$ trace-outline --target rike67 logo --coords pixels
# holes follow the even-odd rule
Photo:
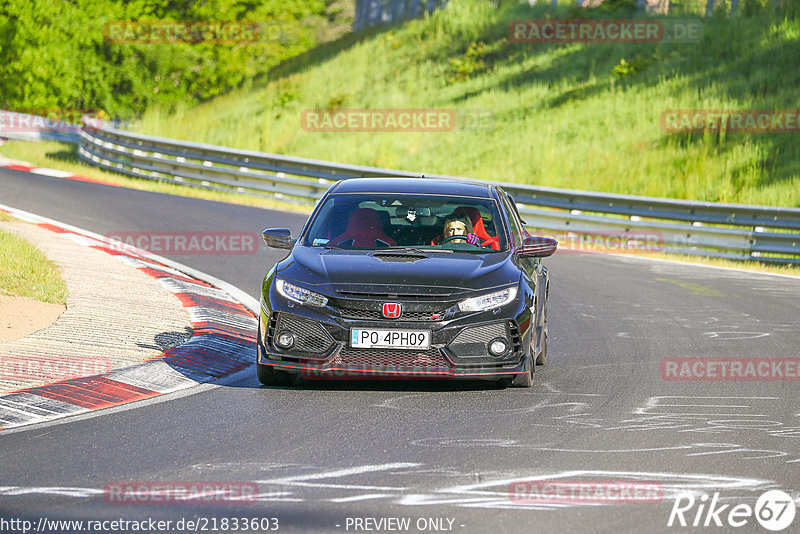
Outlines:
[[[719,504],[719,492],[715,492],[710,502],[708,494],[704,494],[697,498],[693,495],[680,495],[676,499],[669,517],[668,526],[696,527],[700,526],[707,527],[712,526],[734,528],[745,526],[755,517],[756,521],[764,528],[771,531],[781,531],[792,525],[796,512],[796,506],[792,496],[780,490],[770,490],[761,495],[757,500],[754,508],[747,504]]]

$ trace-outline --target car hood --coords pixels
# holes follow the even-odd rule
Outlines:
[[[513,262],[513,255],[509,253],[489,253],[481,254],[459,253],[420,253],[405,257],[386,251],[377,253],[373,251],[324,249],[300,246],[296,246],[288,257],[278,264],[276,275],[322,289],[326,293],[344,291],[366,293],[385,290],[389,292],[406,294],[455,293],[493,288],[519,282],[520,270]]]

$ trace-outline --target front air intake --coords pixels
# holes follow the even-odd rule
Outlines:
[[[488,345],[493,339],[500,338],[510,339],[513,347],[514,343],[513,335],[509,335],[505,322],[497,322],[473,327],[468,327],[461,330],[449,344],[448,349],[457,357],[461,358],[484,357],[489,357]]]
[[[270,329],[270,333],[274,336],[276,332],[282,332],[287,331],[293,334],[295,341],[289,352],[319,355],[329,353],[335,343],[330,335],[319,323],[288,314],[283,313],[279,313],[274,328],[271,320]]]

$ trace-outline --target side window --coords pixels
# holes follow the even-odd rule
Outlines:
[[[504,191],[501,196],[504,206],[504,210],[506,213],[512,236],[512,242],[514,247],[521,245],[524,233],[521,224],[518,219],[516,210],[511,200],[510,200]]]

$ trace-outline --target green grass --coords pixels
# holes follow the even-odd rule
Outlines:
[[[11,233],[0,230],[0,293],[5,295],[25,297],[31,298],[41,302],[65,304],[68,292],[66,285],[60,274],[58,267],[45,257],[43,253],[27,241]],[[3,214],[2,221],[11,219]]]
[[[667,44],[521,44],[508,41],[509,22],[518,19],[613,17],[618,14],[586,9],[579,12],[565,6],[553,11],[546,1],[532,8],[525,2],[502,2],[494,9],[488,1],[452,0],[446,9],[397,27],[351,35],[281,64],[252,85],[200,105],[171,112],[153,107],[143,115],[140,130],[146,133],[246,149],[414,171],[468,176],[482,179],[629,194],[768,205],[800,206],[800,153],[797,134],[671,134],[660,130],[660,112],[670,109],[800,109],[799,19],[765,13],[733,18],[720,15],[704,20],[704,38],[700,43]],[[301,112],[318,108],[438,108],[487,111],[492,119],[478,128],[441,132],[308,132],[301,129]],[[620,76],[613,73],[623,59],[634,67],[635,73]],[[698,14],[702,6],[683,2]],[[676,18],[691,16],[674,9]]]
[[[31,142],[17,141],[6,143],[0,146],[0,154],[8,158],[27,162],[37,167],[52,168],[103,181],[113,184],[134,189],[238,204],[243,205],[292,211],[309,214],[312,207],[268,198],[235,193],[219,192],[142,178],[137,178],[111,172],[86,164],[78,157],[76,146],[57,142]]]

